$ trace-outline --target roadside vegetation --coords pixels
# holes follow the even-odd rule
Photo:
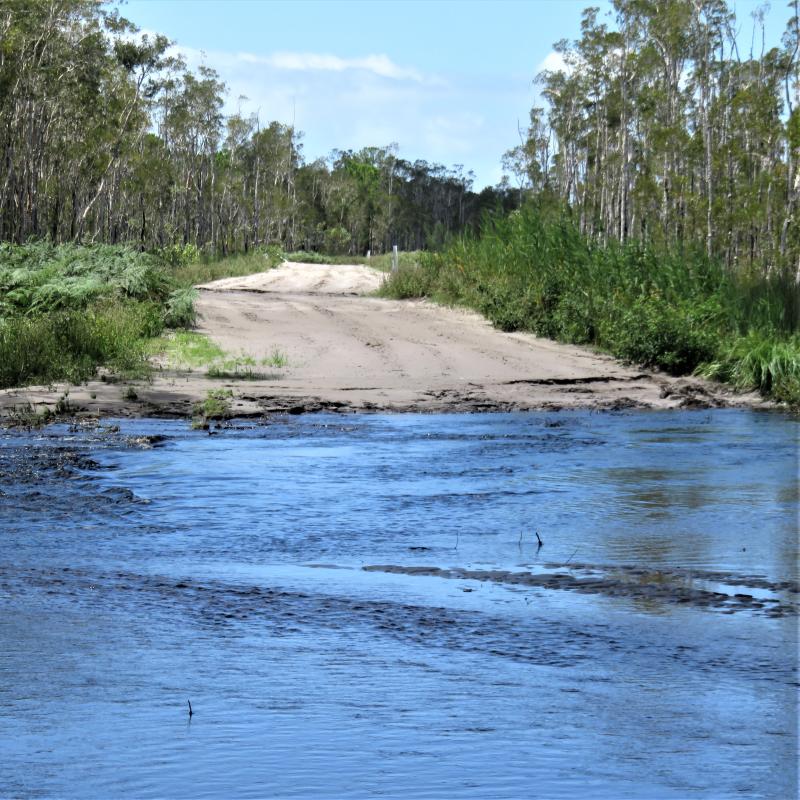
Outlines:
[[[677,375],[696,373],[731,383],[739,389],[756,389],[768,396],[800,406],[800,301],[794,276],[788,269],[765,274],[751,268],[735,273],[701,252],[646,245],[635,241],[599,243],[582,234],[567,214],[534,202],[509,216],[486,220],[481,236],[463,236],[443,252],[423,255],[418,266],[405,267],[390,276],[381,291],[384,296],[397,298],[428,297],[436,301],[476,309],[503,331],[523,330],[569,343],[594,345],[618,357]]]
[[[58,381],[81,382],[93,376],[99,365],[106,365],[119,374],[140,376],[147,372],[147,342],[168,326],[179,326],[191,323],[192,306],[183,302],[186,293],[170,279],[157,258],[121,247],[104,245],[81,247],[73,245],[53,245],[44,242],[20,246],[0,243],[0,388]]]
[[[101,365],[122,378],[143,378],[148,376],[153,356],[160,354],[175,368],[190,368],[224,361],[228,356],[207,338],[186,330],[195,323],[193,283],[262,271],[281,262],[284,255],[275,249],[252,251],[249,255],[203,264],[196,249],[180,247],[154,253],[143,253],[124,246],[110,245],[85,246],[36,242],[24,245],[0,244],[0,388],[61,381],[79,383],[94,377]]]

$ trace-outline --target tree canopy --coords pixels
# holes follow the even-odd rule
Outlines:
[[[548,107],[534,108],[520,145],[506,154],[505,164],[516,173],[525,191],[553,195],[572,209],[584,233],[602,240],[633,238],[670,245],[701,246],[708,256],[723,259],[730,267],[794,268],[800,277],[800,221],[798,215],[800,141],[798,0],[789,1],[789,20],[780,47],[766,48],[762,10],[756,12],[749,52],[742,52],[737,34],[740,26],[725,0],[614,0],[615,27],[601,21],[596,7],[584,10],[580,39],[557,44],[565,68],[542,72],[537,79]]]
[[[302,133],[277,121],[264,125],[256,116],[224,115],[226,88],[214,70],[204,66],[193,72],[171,52],[167,37],[139,34],[135,26],[96,0],[2,0],[0,14],[0,239],[21,242],[33,237],[79,241],[134,242],[146,250],[182,242],[220,255],[274,242],[288,249],[322,249],[344,253],[382,252],[396,243],[405,250],[429,246],[477,221],[485,209],[510,208],[512,194],[503,188],[474,193],[470,172],[397,157],[397,145],[333,152],[329,158],[306,163],[302,154]]]

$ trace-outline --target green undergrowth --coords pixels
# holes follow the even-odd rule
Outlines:
[[[721,348],[712,361],[702,364],[697,371],[702,376],[726,382],[741,390],[757,389],[764,395],[773,396],[787,402],[795,408],[800,408],[800,335],[795,335],[785,340],[777,340],[752,331],[748,336],[741,337]]]
[[[0,388],[64,381],[80,383],[94,376],[101,365],[121,377],[146,377],[150,369],[149,359],[163,345],[169,357],[192,367],[228,357],[203,337],[202,342],[185,330],[195,324],[196,283],[262,271],[282,262],[284,254],[276,247],[253,249],[249,254],[212,262],[203,262],[196,247],[177,245],[149,254],[124,246],[100,245],[52,244],[42,241],[18,245],[0,242]],[[174,335],[163,337],[172,328]]]
[[[223,420],[231,417],[231,401],[233,397],[233,391],[225,389],[216,389],[208,391],[205,399],[193,406],[192,421],[192,427],[196,429],[208,429],[211,420]]]
[[[124,247],[105,245],[82,246],[69,244],[55,246],[46,242],[34,242],[24,245],[0,244],[0,388],[60,381],[76,383],[92,378],[101,364],[122,377],[145,377],[148,373],[148,340],[159,335],[165,327],[190,324],[193,320],[193,300],[187,291],[176,285],[160,257]]]
[[[443,253],[422,254],[416,266],[404,266],[388,278],[380,294],[396,298],[428,297],[440,303],[473,307],[503,331],[522,330],[565,342],[594,345],[620,358],[677,375],[695,372],[796,405],[800,396],[800,302],[794,276],[787,274],[732,274],[700,253],[657,250],[637,243],[600,245],[583,237],[568,216],[542,207],[530,206],[505,217],[486,221],[480,236],[466,236],[452,243]]]
[[[144,302],[127,304],[111,303],[95,306],[79,311],[59,311],[29,316],[19,316],[0,319],[0,388],[65,381],[77,384],[95,376],[98,365],[105,365],[123,377],[144,377],[148,371],[148,356],[147,341],[161,329],[162,324],[159,306]]]

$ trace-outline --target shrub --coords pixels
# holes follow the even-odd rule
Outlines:
[[[800,336],[796,335],[780,342],[757,331],[751,331],[748,335],[741,337],[721,348],[714,358],[698,368],[697,373],[706,377],[727,382],[742,390],[757,390],[795,406],[800,406]]]
[[[164,263],[170,267],[175,268],[185,267],[198,262],[200,259],[200,251],[195,244],[175,244],[158,249],[158,255]]]
[[[475,308],[501,330],[525,330],[568,342],[597,345],[619,357],[678,375],[700,368],[707,374],[744,386],[755,386],[776,398],[796,397],[795,353],[800,313],[800,292],[794,275],[782,271],[766,275],[731,273],[699,251],[656,248],[635,242],[600,244],[581,235],[568,213],[549,206],[532,204],[510,214],[486,219],[479,235],[466,235],[452,241],[443,253],[420,258],[418,264],[389,275],[380,293],[390,298],[430,297],[438,301]],[[759,342],[744,335],[753,329]]]
[[[160,309],[156,304],[143,303],[101,307],[82,312],[70,311],[55,312],[29,317],[17,317],[0,321],[0,388],[59,381],[81,382],[92,377],[100,365],[107,365],[115,371],[129,375],[144,374],[147,364],[146,339],[158,333],[161,327]]]
[[[604,326],[601,340],[615,356],[650,367],[656,367],[675,375],[690,373],[701,363],[714,356],[716,339],[710,332],[697,325],[690,311],[665,304],[656,297],[639,300],[620,312],[617,317]]]
[[[194,303],[198,295],[197,291],[192,288],[182,288],[172,291],[167,299],[164,315],[164,324],[171,328],[190,328],[196,323],[196,314]]]

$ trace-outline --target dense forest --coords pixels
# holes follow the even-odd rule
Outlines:
[[[484,210],[507,206],[513,198],[506,189],[472,192],[472,174],[419,160],[412,162],[397,157],[396,145],[335,152],[308,164],[302,157],[302,133],[277,121],[263,126],[256,116],[223,115],[226,88],[215,71],[203,65],[194,73],[171,50],[165,36],[138,35],[135,26],[96,0],[1,0],[0,13],[0,240],[22,242],[36,236],[56,241],[131,243],[148,250],[175,244],[191,244],[214,256],[272,243],[290,250],[302,249],[341,253],[382,252],[394,244],[409,250],[440,245],[449,234],[476,223]]]
[[[536,78],[548,106],[534,108],[520,144],[506,155],[505,163],[528,192],[551,194],[570,207],[583,233],[601,241],[635,239],[668,245],[701,246],[708,256],[720,258],[730,267],[759,266],[767,270],[791,264],[800,276],[800,222],[798,218],[800,139],[798,0],[789,2],[789,18],[780,47],[766,47],[763,7],[749,19],[739,20],[723,0],[614,0],[615,27],[603,22],[593,7],[583,13],[581,38],[556,44],[565,69],[544,72]]]
[[[138,35],[135,26],[97,0],[3,0],[0,7],[0,239],[21,242],[35,236],[60,241],[134,243],[146,250],[177,243],[192,244],[212,254],[226,254],[265,244],[335,253],[382,252],[395,243],[405,250],[439,247],[451,233],[475,226],[486,210],[509,209],[530,194],[549,194],[567,206],[589,237],[697,245],[731,265],[800,266],[798,54],[798,0],[793,0],[781,48],[765,46],[762,10],[754,15],[748,51],[742,53],[742,25],[723,0],[616,0],[613,27],[591,7],[584,12],[580,39],[556,44],[565,68],[536,76],[547,107],[535,107],[518,146],[507,153],[504,164],[521,182],[519,194],[504,185],[475,194],[469,171],[398,158],[396,145],[333,152],[327,159],[303,161],[301,132],[278,122],[263,125],[256,116],[224,115],[225,87],[211,67],[190,71],[163,36]]]

